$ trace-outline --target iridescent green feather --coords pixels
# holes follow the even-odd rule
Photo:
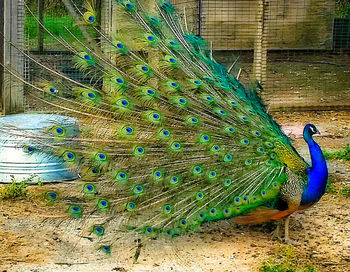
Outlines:
[[[121,31],[117,33],[105,33],[97,27],[97,21],[89,22],[89,17],[95,14],[94,2],[87,1],[81,13],[85,28],[99,33],[100,43],[95,43],[93,39],[73,46],[75,67],[92,79],[85,84],[73,79],[67,79],[63,74],[48,70],[51,80],[37,82],[32,94],[42,100],[42,93],[49,94],[48,104],[81,119],[82,126],[79,141],[70,138],[69,129],[63,125],[54,124],[47,132],[53,138],[52,153],[60,157],[73,170],[78,170],[81,177],[76,183],[78,188],[75,192],[49,192],[44,196],[49,204],[64,203],[68,215],[82,222],[93,215],[101,220],[88,228],[90,234],[104,240],[113,229],[133,230],[151,237],[162,235],[171,237],[195,230],[204,222],[226,219],[249,213],[259,207],[274,207],[276,200],[288,178],[286,171],[287,166],[301,174],[308,166],[296,153],[281,130],[268,115],[254,91],[246,89],[238,80],[229,75],[224,67],[211,59],[206,41],[192,33],[184,32],[174,7],[167,1],[116,1]],[[100,251],[110,254],[113,236],[110,241],[104,241],[99,246]]]

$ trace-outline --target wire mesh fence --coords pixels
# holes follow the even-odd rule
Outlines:
[[[350,107],[350,15],[340,13],[336,0],[295,0],[291,1],[279,0],[173,0],[172,2],[183,16],[183,20],[186,30],[202,37],[207,40],[214,53],[215,58],[229,67],[239,57],[242,69],[239,78],[248,83],[254,79],[257,62],[257,58],[264,58],[264,55],[253,55],[261,49],[266,51],[266,65],[261,66],[266,76],[263,85],[262,95],[266,103],[273,109],[288,109],[292,108],[307,109],[333,109]],[[33,14],[27,10],[24,21],[26,44],[26,49],[46,63],[50,63],[68,75],[74,75],[81,80],[87,80],[76,70],[71,68],[71,55],[51,36],[39,26],[35,16],[42,18],[44,26],[54,34],[62,37],[69,42],[74,42],[67,29],[77,37],[83,39],[82,34],[61,1],[50,0],[44,1],[40,8],[37,0],[26,1]],[[26,74],[28,78],[37,72],[33,65],[27,64]],[[96,2],[101,6],[110,5],[110,0],[101,0]],[[75,0],[74,3],[81,9],[82,0]],[[259,18],[259,13],[263,7],[263,16]],[[110,12],[114,17],[119,15]],[[104,16],[100,11],[99,16]],[[237,75],[238,71],[232,71]]]

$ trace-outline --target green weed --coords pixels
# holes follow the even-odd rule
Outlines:
[[[331,177],[330,175],[327,182],[326,193],[331,194],[336,194],[338,191],[334,184],[333,179],[332,175]]]
[[[340,0],[336,1],[336,8],[335,17],[340,18],[350,18],[350,2],[347,0]]]
[[[340,150],[334,151],[325,151],[323,152],[326,158],[329,159],[338,159],[343,160],[350,161],[350,145],[348,144],[345,148]]]
[[[280,249],[280,253],[278,258],[274,260],[268,260],[263,263],[259,270],[261,272],[317,272],[317,270],[313,267],[308,266],[306,267],[302,267],[298,264],[298,260],[293,250],[293,247],[289,246],[285,246]]]
[[[341,194],[344,196],[350,197],[350,186],[347,186],[341,189]]]
[[[0,199],[9,199],[22,198],[26,198],[28,194],[28,192],[27,188],[28,184],[32,183],[33,181],[36,177],[37,176],[33,175],[32,176],[19,182],[14,176],[11,176],[11,183],[6,185],[1,188],[0,189]],[[41,180],[39,179],[37,180],[38,184],[42,184]]]

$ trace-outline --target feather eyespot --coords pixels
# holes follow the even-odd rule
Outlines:
[[[99,174],[99,170],[96,168],[92,168],[91,171],[93,174]]]
[[[98,203],[98,208],[102,211],[106,211],[109,207],[109,202],[107,200],[101,199],[103,200],[99,200]]]
[[[232,182],[231,179],[225,179],[224,182],[224,186],[228,186],[231,185]]]
[[[209,212],[210,216],[215,216],[217,212],[216,209],[212,208],[212,210],[211,208]]]
[[[232,155],[228,154],[227,153],[224,157],[224,162],[231,162],[232,160]]]
[[[137,195],[139,195],[143,193],[144,191],[144,190],[143,186],[139,185],[136,185],[133,189],[133,193]]]
[[[111,252],[111,247],[109,246],[101,246],[101,248],[99,248],[107,254],[110,254]]]
[[[213,145],[211,149],[212,152],[217,153],[220,151],[220,146],[216,145]]]
[[[70,206],[68,209],[68,211],[71,215],[72,216],[76,218],[80,218],[82,215],[82,209],[78,206],[72,205],[74,206]]]
[[[93,233],[100,237],[104,235],[105,230],[104,227],[100,226],[94,226],[92,232],[93,230]]]
[[[196,194],[196,200],[199,201],[203,199],[204,197],[204,193],[202,192],[200,192]]]
[[[63,155],[64,162],[65,161],[73,161],[75,159],[76,155],[74,153],[70,152],[65,152]]]
[[[177,185],[179,182],[179,178],[175,176],[174,176],[170,178],[170,184],[173,185]]]
[[[58,194],[53,193],[49,193],[50,198],[52,199],[56,199],[57,195]]]
[[[163,213],[166,214],[170,214],[172,211],[172,207],[168,204],[164,206],[163,207]]]
[[[197,175],[202,173],[202,167],[198,166],[195,166],[192,171],[193,173],[193,174]]]
[[[36,148],[31,146],[25,146],[24,148],[23,146],[23,151],[26,153],[33,153],[34,152]]]
[[[131,211],[135,210],[136,206],[137,205],[133,202],[128,202],[130,203],[127,203],[126,209],[129,211]]]
[[[252,164],[252,160],[251,159],[247,159],[246,161],[245,159],[245,165],[247,165],[247,166]]]
[[[59,91],[53,87],[50,87],[49,90],[51,94],[57,94]]]
[[[106,155],[101,153],[99,153],[98,156],[99,159],[104,160],[106,159]]]
[[[58,194],[54,192],[50,192],[48,193],[47,194],[47,199],[49,202],[53,202],[57,200],[58,196]]]
[[[90,195],[96,193],[96,187],[92,184],[85,184],[83,188],[83,192],[86,194]]]
[[[157,170],[153,172],[153,179],[156,181],[158,181],[162,179],[163,177],[163,172],[159,170]]]

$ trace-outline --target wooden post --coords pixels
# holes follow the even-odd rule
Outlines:
[[[4,62],[4,35],[3,37],[4,29],[4,1],[0,1],[0,34],[1,32],[0,39],[0,64],[3,64]],[[4,75],[4,70],[3,66],[0,65],[0,102],[1,110],[2,112],[3,99],[2,95]]]
[[[204,16],[203,11],[203,0],[198,0],[198,4],[197,5],[198,9],[197,16],[198,16],[197,20],[198,24],[197,22],[197,28],[198,28],[197,32],[199,36],[202,36],[202,24]]]
[[[9,41],[19,48],[23,49],[23,45],[24,7],[23,0],[2,0],[3,4],[3,17],[4,39],[2,42],[3,51],[2,49],[3,59],[2,63],[7,67],[20,76],[23,77],[24,67],[24,59],[22,54],[13,46],[9,42]],[[22,112],[24,108],[23,103],[23,84],[15,77],[5,71],[2,76],[1,96],[2,106],[2,110],[4,114]]]
[[[112,10],[114,9],[111,0],[102,0],[101,3],[101,30],[105,33],[109,35],[111,33],[113,26]]]
[[[41,52],[44,50],[44,30],[42,26],[38,22],[38,51]],[[43,24],[44,6],[44,1],[42,0],[37,0],[38,10],[38,17],[39,21]]]
[[[254,52],[254,65],[253,70],[254,78],[263,86],[266,81],[267,56],[267,28],[268,10],[269,4],[268,0],[259,0],[258,3],[257,26],[257,31]]]

